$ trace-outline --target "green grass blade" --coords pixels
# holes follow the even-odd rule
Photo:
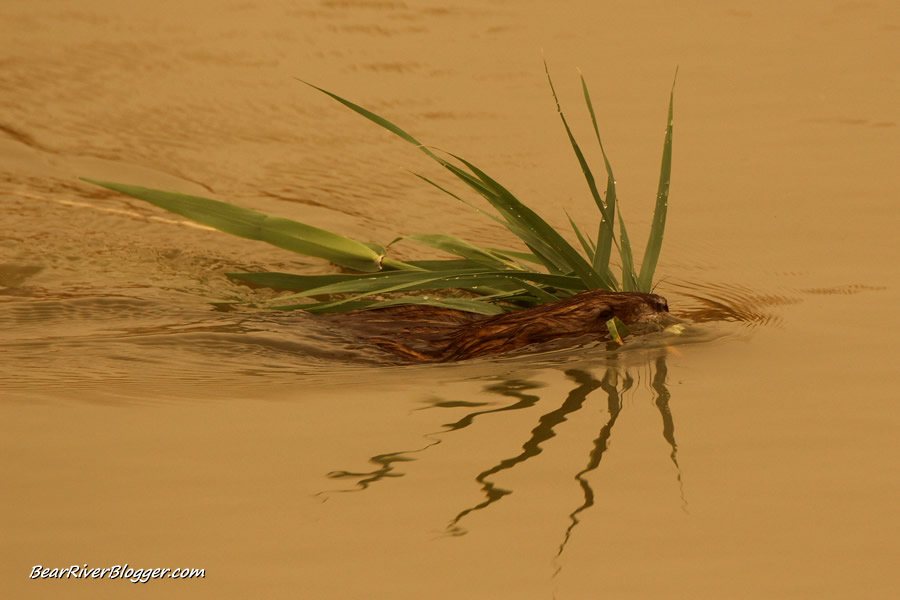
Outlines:
[[[492,204],[516,227],[532,234],[542,242],[541,249],[547,248],[562,259],[567,267],[577,275],[590,289],[611,289],[610,284],[603,275],[595,271],[575,249],[555,230],[533,211],[517,199],[505,188],[472,164],[457,156],[453,156],[462,163],[487,187],[492,191],[496,198]],[[515,234],[516,229],[510,228]]]
[[[568,261],[538,232],[520,219],[517,210],[510,210],[507,199],[502,196],[495,187],[488,185],[485,181],[466,172],[455,165],[436,156],[432,155],[447,169],[489,202],[500,214],[503,218],[501,219],[493,215],[488,215],[496,221],[505,226],[508,230],[521,239],[532,252],[551,273],[564,273],[572,271]],[[453,157],[466,165],[474,173],[478,169],[457,156]],[[513,198],[511,194],[507,191],[508,197]]]
[[[411,271],[386,271],[373,274],[344,274],[302,275],[274,272],[225,273],[229,278],[254,285],[268,287],[275,289],[309,293],[303,295],[323,295],[366,291],[372,293],[377,293],[399,283],[404,284],[419,282],[426,282],[425,289],[433,286],[427,284],[435,279],[450,278],[454,281],[467,282],[459,277],[468,273],[485,274],[484,266],[470,261],[444,261],[463,264],[462,268],[450,270],[444,265],[439,265],[439,269]],[[476,285],[483,286],[484,278],[471,280]],[[570,280],[558,279],[549,280],[555,283],[566,283]],[[502,271],[491,271],[488,273],[505,273]],[[342,285],[337,288],[333,288],[338,284]],[[521,287],[516,284],[513,288]],[[452,287],[465,287],[461,285]]]
[[[624,344],[624,338],[630,334],[630,331],[626,324],[617,317],[613,317],[615,318],[605,321],[612,340],[620,344]]]
[[[517,253],[513,251],[492,249],[492,251],[506,256],[544,266],[550,273],[560,273],[564,272],[564,266],[558,266],[554,259],[543,254],[533,246],[540,245],[540,241],[524,230],[513,230],[514,225],[496,215],[488,213],[477,206],[422,175],[413,173],[417,177],[503,226],[510,230],[518,237],[524,241],[533,253]],[[476,179],[450,163],[444,161],[438,157],[434,157],[446,168],[486,199],[489,194],[493,200],[493,194]],[[559,265],[563,264],[562,260],[558,258]]]
[[[358,287],[362,292],[348,297],[329,301],[329,307],[337,307],[364,299],[374,294],[430,289],[476,288],[481,285],[491,285],[496,283],[496,278],[486,277],[480,279],[474,276],[445,276],[418,279],[417,281],[398,283],[384,287],[375,286],[371,287],[363,285]],[[349,292],[355,288],[352,284],[357,282],[343,282],[317,288],[277,299],[276,301],[282,301],[293,298],[326,295]]]
[[[652,289],[652,281],[659,257],[663,240],[666,221],[671,174],[673,133],[673,110],[675,81],[673,82],[668,111],[668,117],[656,203],[650,232],[639,276],[639,287],[641,291],[648,292]]]
[[[278,301],[297,297],[322,296],[337,294],[372,294],[411,289],[422,289],[415,286],[426,286],[434,282],[453,279],[458,279],[460,276],[486,272],[482,269],[472,271],[468,270],[458,271],[433,272],[421,271],[392,271],[361,275],[352,275],[342,279],[329,282],[323,280],[323,284],[311,287],[303,285],[303,278],[310,277],[300,275],[294,280],[298,286],[302,286],[298,293],[276,299]],[[314,283],[314,278],[307,280]]]
[[[503,249],[489,248],[488,250],[502,258],[509,259],[520,269],[526,269],[519,261],[523,261],[543,266],[552,272],[562,273],[562,268],[556,266],[549,258],[539,256],[536,252],[526,253]],[[417,173],[412,174],[450,196],[472,208],[481,214],[491,219],[509,229],[513,227],[511,223],[495,215],[489,213],[465,199],[441,186],[432,180]],[[449,163],[441,162],[443,166],[462,179],[482,196],[492,193],[470,176]],[[532,243],[536,242],[521,230],[512,232],[524,241],[527,237]]]
[[[631,246],[624,221],[620,210],[618,216],[620,228],[622,269],[623,269],[622,284],[624,291],[640,291],[635,271]]]
[[[525,262],[537,265],[541,265],[542,264],[539,258],[532,253],[528,253],[504,249],[488,248],[493,252],[504,256],[511,259],[514,259],[521,262]]]
[[[297,80],[325,94],[359,114],[408,142],[422,148],[427,151],[421,143],[408,133],[386,119],[329,91],[298,78]]]
[[[556,288],[584,291],[586,289],[582,281],[576,277],[572,277],[520,271],[453,271],[429,273],[425,272],[392,272],[358,276],[312,288],[308,288],[296,294],[277,299],[282,301],[289,298],[339,294],[361,294],[365,295],[427,289],[477,289],[483,287],[508,286],[510,282],[526,281]]]
[[[493,295],[481,297],[477,299],[478,301],[497,302],[501,302],[514,305],[517,308],[531,307],[542,303],[533,295],[521,289],[520,290],[498,293]],[[510,306],[507,310],[510,310],[514,308]],[[564,296],[555,297],[559,299]]]
[[[578,239],[585,253],[589,257],[593,257],[595,250],[592,240],[583,233],[571,217],[566,210],[566,215],[572,228]]]
[[[348,302],[337,305],[332,302],[316,302],[312,301],[304,303],[282,305],[278,305],[269,307],[271,310],[275,310],[288,312],[298,310],[305,310],[313,314],[334,313],[341,313],[365,309],[378,301],[370,300],[368,301],[356,301]]]
[[[296,79],[302,83],[325,94],[360,115],[418,148],[431,158],[446,166],[446,161],[437,155],[429,148],[404,130],[390,121],[340,96],[301,79]]]
[[[456,237],[444,234],[415,234],[401,238],[414,241],[429,247],[447,252],[494,269],[509,269],[520,270],[519,265],[503,256],[495,254],[487,249],[479,247],[471,243]]]
[[[611,218],[597,188],[595,179],[591,170],[582,152],[573,135],[563,112],[550,75],[548,66],[545,59],[544,65],[552,95],[556,104],[557,110],[563,124],[571,145],[581,168],[590,190],[592,196],[605,222],[610,223]]]
[[[621,289],[618,279],[612,269],[611,265],[607,265],[607,277],[613,285],[613,289],[610,291],[620,291]]]
[[[277,217],[217,200],[135,186],[88,179],[84,181],[146,201],[156,206],[227,233],[250,239],[263,241],[275,246],[301,254],[325,259],[352,270],[367,272],[379,271],[385,250],[378,251],[367,245],[340,235],[295,221]]]
[[[412,304],[434,306],[482,314],[490,316],[500,314],[504,312],[502,308],[494,304],[487,302],[477,300],[462,298],[440,298],[426,296],[422,297],[410,297],[388,300],[375,303],[369,308],[381,308],[399,305],[405,305]]]
[[[333,93],[299,79],[303,83],[327,95],[360,115],[417,147],[434,160],[446,168],[490,202],[496,208],[503,203],[494,189],[479,178],[473,176],[439,156],[407,132],[386,119],[360,106]],[[523,240],[551,272],[566,272],[572,268],[565,259],[557,253],[554,247],[526,227],[521,227],[515,216],[500,211],[510,224],[509,229]],[[597,287],[603,287],[599,277],[594,277]]]
[[[533,296],[541,303],[553,302],[559,300],[559,298],[540,287],[531,284],[523,280],[517,281],[517,285],[528,292]]]
[[[274,309],[288,311],[301,309],[314,314],[345,312],[349,310],[368,310],[403,305],[425,305],[446,308],[491,316],[505,312],[501,307],[487,302],[462,298],[440,298],[425,296],[415,297],[406,297],[382,301],[358,301],[350,303],[342,303],[328,302],[275,306]]]
[[[225,275],[231,279],[259,286],[267,287],[279,290],[302,291],[355,279],[364,276],[353,274],[300,275],[277,272],[250,272],[248,273],[226,273]]]
[[[437,259],[435,260],[415,260],[407,261],[407,264],[414,267],[419,270],[428,271],[469,270],[474,270],[483,269],[485,265],[465,259]]]
[[[505,224],[500,218],[485,211],[479,207],[440,185],[429,178],[417,173],[412,172],[413,175],[431,185],[444,193],[465,204],[477,212],[502,224]]]
[[[597,251],[595,254],[593,263],[595,268],[599,270],[608,267],[611,256],[611,249],[615,239],[614,222],[617,197],[616,190],[616,182],[611,165],[603,145],[596,116],[585,79],[581,74],[582,90],[605,166],[607,174],[607,184],[605,204],[605,211],[601,207],[602,221],[598,229]]]
[[[438,289],[442,287],[459,287],[454,284],[447,286],[433,286],[437,283],[449,278],[445,276],[437,276],[431,275],[431,277],[423,277],[407,282],[395,283],[385,286],[383,281],[372,282],[368,284],[362,281],[337,283],[309,290],[277,299],[278,302],[297,297],[304,297],[357,292],[353,295],[345,298],[330,301],[330,305],[336,307],[359,300],[363,299],[374,294],[379,294],[402,291],[424,289]],[[411,273],[402,273],[407,276]]]
[[[414,264],[413,261],[404,262],[384,256],[382,260],[382,270],[423,270],[423,268]]]
[[[568,270],[566,263],[561,257],[554,254],[551,248],[544,247],[543,241],[533,233],[522,228],[509,219],[504,219],[484,211],[480,208],[441,186],[428,178],[414,173],[419,178],[502,225],[518,237],[532,250],[532,254],[521,254],[527,261],[543,265],[550,273],[562,273]],[[432,154],[432,157],[471,188],[493,205],[499,200],[494,192],[479,180],[455,165]]]

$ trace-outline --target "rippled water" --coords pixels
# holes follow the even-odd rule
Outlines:
[[[898,98],[895,3],[629,4],[505,2],[444,4],[368,1],[111,3],[89,0],[80,3],[11,1],[0,6],[0,440],[1,597],[121,597],[124,581],[29,580],[34,564],[206,568],[206,579],[135,584],[172,597],[459,598],[889,598],[898,592],[893,572],[898,538],[897,284]],[[381,112],[425,141],[474,160],[563,230],[567,217],[592,224],[595,212],[546,87],[541,47],[588,158],[598,162],[574,67],[581,66],[590,85],[633,239],[646,235],[655,193],[667,95],[676,66],[675,162],[669,221],[657,288],[688,329],[636,338],[618,350],[594,343],[453,364],[401,365],[323,319],[230,305],[270,299],[274,293],[231,283],[224,273],[247,270],[326,272],[332,267],[193,225],[147,205],[83,184],[80,175],[213,196],[383,244],[401,235],[439,231],[494,245],[513,243],[497,225],[421,183],[408,169],[444,180],[412,149],[295,80],[308,80]],[[401,259],[422,254],[402,244],[393,249]]]

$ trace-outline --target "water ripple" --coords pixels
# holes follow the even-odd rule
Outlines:
[[[670,306],[674,315],[694,323],[731,322],[752,326],[780,325],[781,317],[773,312],[772,308],[802,302],[797,296],[783,293],[762,292],[743,285],[669,280],[664,285],[665,293],[670,298]]]

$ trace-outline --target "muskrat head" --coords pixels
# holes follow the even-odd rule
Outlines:
[[[658,295],[634,292],[612,292],[600,290],[590,290],[559,301],[545,304],[521,311],[503,314],[476,321],[461,327],[447,338],[448,345],[442,349],[440,360],[457,360],[511,351],[528,345],[539,344],[562,338],[588,336],[595,339],[608,339],[607,320],[617,317],[627,325],[659,327],[661,316],[668,313],[667,301]]]
[[[614,315],[627,324],[632,325],[657,323],[668,318],[669,309],[666,299],[655,294],[634,292],[626,292],[616,293],[613,297],[606,291],[602,301],[609,304]]]

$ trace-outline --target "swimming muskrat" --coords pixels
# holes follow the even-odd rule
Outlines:
[[[560,300],[519,311],[489,316],[439,307],[420,305],[405,305],[326,316],[352,329],[357,336],[387,351],[407,360],[419,362],[446,362],[504,353],[527,346],[564,338],[589,337],[596,340],[610,339],[606,322],[616,316],[627,325],[653,324],[661,322],[668,309],[667,301],[661,296],[646,293],[591,290]]]

